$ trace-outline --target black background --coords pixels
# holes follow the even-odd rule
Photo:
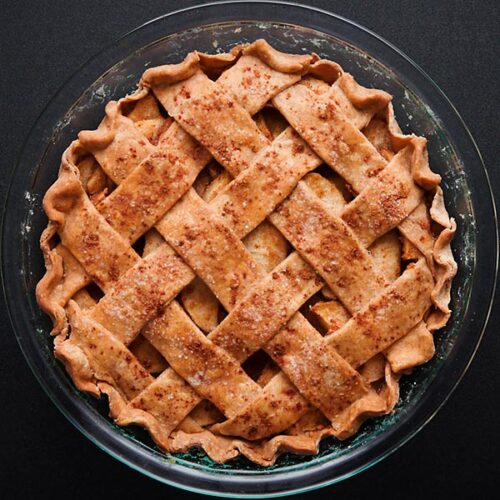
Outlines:
[[[498,331],[500,317],[498,300],[486,335],[472,365],[461,384],[441,411],[414,439],[387,459],[356,477],[329,488],[295,497],[304,499],[377,497],[394,498],[474,498],[495,492],[500,484],[500,423],[499,412],[500,342]],[[2,301],[1,305],[0,390],[0,498],[7,498],[166,498],[193,499],[201,496],[182,492],[149,479],[119,463],[86,440],[56,409],[33,377],[16,343]],[[50,98],[83,61],[124,33],[148,20],[174,9],[203,2],[177,1],[35,1],[2,1],[0,5],[0,105],[0,142],[1,146],[0,195],[3,199],[10,172],[29,128]],[[403,50],[433,78],[455,105],[477,141],[490,174],[495,192],[500,196],[499,147],[499,5],[499,1],[419,1],[397,0],[347,1],[303,1],[308,4],[328,9],[370,28]]]

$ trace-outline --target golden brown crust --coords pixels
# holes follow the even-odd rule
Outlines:
[[[185,59],[180,63],[176,64],[172,64],[151,68],[145,71],[140,82],[143,86],[166,85],[178,82],[186,79],[193,75],[199,68],[199,64],[200,58],[198,53],[194,52],[187,55]]]
[[[336,81],[342,76],[343,72],[342,68],[336,63],[328,60],[320,59],[309,66],[308,74],[317,78],[331,85]]]
[[[37,301],[53,320],[55,352],[80,390],[109,397],[110,415],[121,425],[138,424],[148,429],[158,446],[172,453],[200,445],[212,459],[221,463],[241,454],[260,465],[272,465],[281,453],[317,454],[320,439],[333,435],[342,440],[354,434],[365,419],[391,412],[398,399],[398,374],[427,361],[435,353],[432,333],[448,321],[451,281],[457,269],[449,246],[457,225],[447,215],[438,176],[429,168],[425,138],[402,134],[394,116],[389,93],[361,86],[335,63],[315,56],[280,53],[262,39],[224,54],[191,53],[180,63],[146,70],[135,93],[107,104],[103,121],[95,131],[83,131],[63,154],[59,178],[45,195],[44,208],[50,221],[40,240],[47,271],[37,287]],[[94,297],[84,288],[93,282],[103,291]],[[425,197],[433,199],[429,210]]]
[[[243,48],[243,53],[249,55],[253,55],[259,58],[269,66],[275,70],[284,73],[294,73],[305,74],[308,70],[311,63],[315,62],[319,58],[315,55],[301,55],[285,53],[276,50],[263,39],[260,39]]]

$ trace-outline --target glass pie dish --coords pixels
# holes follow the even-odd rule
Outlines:
[[[56,95],[32,129],[13,175],[4,216],[3,241],[3,282],[14,330],[25,355],[37,378],[59,408],[87,437],[112,455],[149,476],[186,489],[220,496],[267,497],[295,493],[339,481],[375,463],[409,439],[434,415],[459,381],[477,348],[489,315],[495,283],[497,255],[497,239],[493,199],[485,170],[473,141],[457,113],[434,83],[401,53],[380,38],[349,21],[325,12],[296,5],[280,3],[230,2],[205,5],[165,15],[133,31],[103,51],[81,68]],[[459,226],[452,248],[460,268],[452,290],[452,317],[446,328],[438,333],[435,358],[402,380],[400,400],[393,414],[367,422],[356,436],[343,442],[332,439],[323,440],[317,456],[282,455],[273,467],[263,468],[241,458],[219,465],[197,450],[173,455],[162,453],[140,428],[117,428],[107,416],[106,405],[77,391],[58,362],[53,358],[49,321],[36,305],[34,289],[44,271],[38,241],[46,220],[41,207],[42,196],[56,177],[61,153],[79,130],[96,128],[106,101],[131,93],[145,67],[177,62],[187,53],[196,49],[208,52],[225,51],[237,44],[265,37],[276,49],[291,52],[316,52],[319,56],[334,60],[352,73],[361,84],[385,90],[394,96],[395,111],[403,130],[428,137],[430,164],[442,177],[447,207]]]

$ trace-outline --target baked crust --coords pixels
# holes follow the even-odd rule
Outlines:
[[[337,64],[315,56],[280,53],[263,40],[216,55],[192,52],[181,63],[147,69],[135,93],[107,104],[103,121],[95,131],[82,131],[63,154],[58,178],[46,193],[43,207],[50,221],[40,240],[47,270],[37,287],[37,302],[53,319],[54,351],[79,389],[109,399],[110,415],[119,425],[138,424],[148,429],[156,443],[167,452],[185,451],[194,446],[202,447],[212,459],[221,463],[241,454],[261,465],[272,465],[281,453],[316,454],[320,440],[329,435],[343,440],[353,435],[367,418],[391,412],[398,399],[398,377],[433,357],[433,331],[443,327],[449,318],[450,286],[457,267],[449,246],[456,227],[446,212],[439,177],[429,167],[425,138],[402,133],[395,119],[389,93],[361,86]]]

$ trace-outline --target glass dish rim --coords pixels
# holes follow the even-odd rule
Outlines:
[[[260,0],[253,2],[234,0],[232,1],[213,2],[177,10],[151,20],[132,30],[104,48],[84,63],[58,90],[43,110],[30,131],[20,153],[18,161],[10,179],[2,219],[2,286],[7,299],[8,311],[13,329],[22,351],[37,379],[61,412],[85,435],[99,447],[122,462],[139,471],[162,482],[194,492],[224,496],[234,496],[230,493],[210,491],[198,488],[190,487],[185,484],[170,480],[142,467],[126,456],[119,453],[101,437],[88,431],[84,424],[76,419],[56,396],[46,380],[38,373],[37,368],[23,344],[24,340],[15,325],[14,310],[5,282],[4,253],[6,218],[7,210],[16,178],[15,174],[22,162],[22,158],[25,148],[37,125],[54,101],[68,84],[76,79],[84,68],[115,44],[133,35],[145,27],[163,19],[195,10],[230,5],[257,3],[268,5],[282,5],[328,15],[370,35],[400,56],[424,77],[429,82],[455,114],[473,146],[481,164],[490,195],[493,220],[496,221],[494,198],[487,172],[476,144],[457,110],[431,78],[407,56],[389,42],[370,30],[350,20],[322,9],[288,2]],[[384,442],[391,438],[397,431],[404,435],[383,452],[367,462],[339,476],[321,482],[291,490],[266,495],[258,494],[239,494],[240,497],[280,496],[307,491],[337,482],[353,475],[378,462],[404,444],[412,437],[430,420],[446,401],[460,381],[471,362],[486,328],[492,305],[496,283],[496,276],[498,268],[498,228],[495,227],[494,237],[495,243],[494,271],[492,279],[491,295],[480,332],[476,334],[471,353],[450,387],[440,401],[419,425],[403,433],[400,428],[405,422],[400,422],[396,429],[384,431]],[[129,448],[133,455],[138,451],[127,445],[121,436],[116,441],[117,449],[123,452]],[[277,471],[268,475],[267,478],[284,481],[288,479]],[[184,475],[207,474],[203,472],[184,469]],[[230,475],[214,474],[218,476],[219,480],[228,479]],[[266,475],[258,475],[259,481],[265,481]],[[318,466],[328,466],[327,462]],[[298,475],[296,471],[288,474]],[[302,23],[292,22],[299,25]]]

